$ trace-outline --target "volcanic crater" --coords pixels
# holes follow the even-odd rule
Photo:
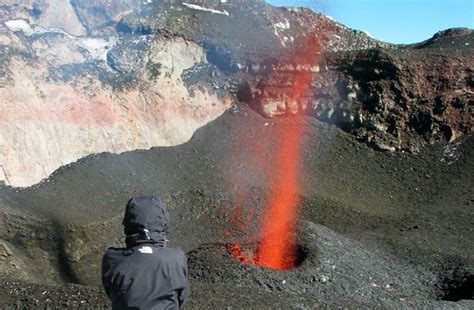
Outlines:
[[[443,31],[421,44],[399,46],[376,40],[306,9],[276,9],[260,1],[208,1],[214,11],[179,1],[122,1],[116,6],[107,1],[74,0],[69,2],[23,1],[21,5],[0,4],[0,100],[0,131],[12,134],[1,143],[0,162],[3,183],[0,187],[0,308],[110,308],[110,302],[100,286],[100,261],[107,246],[123,246],[122,216],[129,197],[140,195],[160,195],[171,214],[170,246],[181,246],[188,255],[192,294],[185,308],[270,308],[295,309],[332,308],[473,308],[474,236],[474,139],[472,132],[474,33],[469,28]],[[69,104],[59,113],[56,95],[63,92]],[[62,17],[64,10],[76,17],[66,23]],[[39,118],[54,115],[50,120],[34,120],[33,110]],[[270,249],[284,255],[266,255]],[[18,91],[24,85],[27,95]],[[278,213],[290,204],[288,212]]]

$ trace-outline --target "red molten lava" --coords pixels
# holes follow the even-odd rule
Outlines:
[[[290,269],[295,267],[296,257],[296,234],[297,196],[299,187],[300,173],[299,167],[302,130],[302,118],[298,116],[291,118],[292,122],[285,122],[281,124],[282,128],[282,136],[280,137],[278,151],[275,155],[276,166],[269,173],[269,179],[273,180],[271,193],[261,218],[261,224],[260,241],[256,250],[255,263],[259,265],[281,270]],[[311,74],[300,74],[293,93],[288,96],[289,100],[300,102],[305,94],[311,81]]]
[[[234,244],[228,248],[231,255],[236,259],[244,263],[258,265],[280,270],[285,270],[295,268],[298,260],[296,239],[297,199],[300,183],[300,157],[302,141],[303,118],[300,114],[286,119],[279,121],[275,135],[270,143],[275,143],[277,147],[262,147],[263,150],[275,150],[270,155],[266,154],[264,164],[258,160],[246,164],[253,165],[255,171],[264,171],[268,191],[264,200],[264,208],[260,215],[258,237],[247,236],[247,241],[259,239],[251,244],[249,249],[249,244]],[[305,70],[299,72],[292,73],[291,77],[279,75],[274,79],[288,79],[294,81],[292,88],[285,91],[281,91],[278,100],[284,98],[287,107],[303,106],[308,100],[308,93],[314,73]],[[294,59],[302,64],[313,66],[316,62],[316,42],[310,40],[306,50],[298,52]],[[262,159],[262,154],[253,154],[254,159]],[[283,86],[285,81],[281,81]],[[252,143],[256,143],[255,139]]]
[[[280,137],[278,151],[274,156],[274,168],[267,170],[268,178],[271,182],[270,189],[260,220],[260,230],[257,242],[252,242],[255,237],[247,237],[247,242],[243,244],[233,244],[227,248],[235,259],[247,264],[254,264],[280,270],[295,269],[297,260],[296,249],[296,233],[297,197],[299,185],[299,162],[301,130],[302,126],[300,117],[295,117],[289,122],[281,125],[283,136]],[[234,224],[234,229],[242,229],[241,225],[235,225],[235,216],[239,218],[239,224],[249,220],[246,216],[242,215],[242,209],[238,207],[229,221]]]

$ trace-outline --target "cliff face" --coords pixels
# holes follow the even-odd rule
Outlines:
[[[474,32],[466,29],[455,29],[439,33],[429,40],[418,45],[392,47],[333,53],[326,53],[317,66],[319,72],[312,76],[311,88],[297,108],[285,104],[270,110],[263,107],[262,111],[270,117],[276,114],[301,111],[314,116],[322,121],[332,123],[341,128],[356,135],[359,140],[368,143],[378,150],[418,152],[423,145],[436,143],[442,140],[451,142],[465,134],[471,133],[473,128],[474,80],[474,58],[472,46],[474,42]],[[261,81],[259,89],[260,93],[273,93],[273,97],[282,97],[296,86],[289,81],[305,72],[295,65],[290,73],[277,71]]]
[[[1,8],[3,14],[0,26],[0,53],[2,74],[0,84],[0,180],[14,186],[30,186],[49,176],[55,169],[92,153],[105,152],[119,153],[130,150],[180,144],[188,140],[196,129],[219,116],[230,106],[231,96],[225,92],[219,93],[204,85],[185,85],[181,76],[183,72],[197,65],[207,64],[205,52],[201,46],[180,37],[166,37],[158,34],[142,35],[118,35],[110,24],[128,9],[132,9],[131,4],[117,7],[122,10],[113,16],[114,12],[107,9],[106,21],[96,16],[101,10],[93,5],[84,8],[85,2],[75,1],[79,15],[69,3],[46,1],[40,4],[36,2],[6,5]],[[109,23],[109,27],[102,30],[103,23]]]
[[[303,112],[340,127],[380,150],[408,150],[416,152],[424,144],[442,140],[450,141],[472,131],[473,77],[473,34],[471,30],[460,30],[441,33],[420,45],[396,46],[374,40],[364,33],[349,29],[323,16],[304,9],[276,9],[260,1],[208,1],[205,6],[199,1],[74,1],[4,1],[0,8],[0,167],[0,180],[11,186],[30,186],[49,176],[55,169],[89,154],[100,152],[121,152],[163,145],[175,145],[187,141],[196,129],[219,116],[236,101],[247,103],[267,117]],[[310,86],[304,95],[296,101],[288,98],[301,76],[310,81]]]

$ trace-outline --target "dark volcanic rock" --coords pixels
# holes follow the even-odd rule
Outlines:
[[[474,65],[473,49],[474,39],[474,32],[467,29],[454,29],[437,35],[422,45],[367,49],[356,51],[334,52],[326,52],[314,62],[296,61],[285,66],[277,65],[275,70],[261,77],[254,92],[255,106],[259,108],[265,100],[265,95],[275,101],[284,101],[279,105],[275,105],[268,109],[262,108],[263,113],[269,117],[294,111],[300,111],[313,115],[320,120],[334,124],[343,129],[356,135],[360,141],[365,142],[379,150],[407,150],[415,152],[428,143],[432,144],[442,140],[451,142],[461,136],[472,132],[474,112],[472,106],[474,99],[473,69]],[[300,77],[311,72],[311,84],[304,97],[297,99],[299,107],[294,108],[288,99],[300,81]],[[449,34],[449,43],[443,38]]]
[[[333,113],[329,119],[340,127],[357,135],[359,139],[373,145],[378,149],[393,150],[398,149],[416,151],[424,144],[444,140],[450,142],[461,136],[472,132],[473,116],[472,105],[474,101],[474,89],[471,81],[473,74],[474,58],[468,44],[461,47],[449,47],[445,50],[413,49],[407,47],[396,49],[377,49],[329,56],[327,60],[328,66],[333,67],[337,73],[321,74],[320,80],[315,90],[313,109],[317,117],[324,120],[324,110],[333,109]],[[474,33],[470,32],[468,36],[463,36],[463,41],[474,43]]]
[[[121,246],[123,205],[131,195],[160,194],[169,208],[172,217],[169,237],[172,245],[182,246],[188,254],[193,291],[189,308],[264,307],[286,305],[290,308],[332,307],[337,306],[433,308],[473,306],[466,289],[473,273],[471,238],[473,226],[469,204],[472,197],[473,138],[466,137],[449,146],[428,146],[417,155],[375,152],[367,146],[356,143],[350,135],[311,117],[304,116],[305,146],[303,160],[305,168],[299,208],[300,220],[299,244],[305,251],[304,259],[298,268],[283,272],[243,264],[231,258],[225,245],[240,242],[238,234],[226,235],[227,228],[239,229],[240,218],[233,212],[238,200],[234,192],[236,184],[252,194],[246,204],[257,209],[261,207],[265,184],[261,179],[252,177],[255,172],[241,163],[250,154],[230,151],[242,144],[251,148],[265,140],[263,153],[268,154],[288,118],[273,119],[271,124],[244,105],[240,110],[229,113],[197,132],[190,143],[175,147],[125,153],[121,155],[103,154],[92,156],[56,172],[48,181],[34,188],[19,190],[1,188],[0,203],[3,207],[0,230],[1,274],[5,275],[0,294],[6,305],[43,305],[52,296],[50,304],[77,303],[79,291],[95,302],[91,305],[103,305],[105,296],[98,290],[66,283],[100,286],[100,259],[106,246]],[[243,181],[233,184],[234,172],[244,177]],[[25,297],[25,289],[32,293]]]
[[[470,29],[453,29],[438,33],[433,38],[422,43],[409,46],[396,46],[374,40],[363,33],[351,30],[323,16],[304,9],[281,9],[271,8],[259,1],[234,1],[230,3],[215,2],[207,6],[228,14],[211,14],[186,7],[179,9],[179,4],[164,4],[149,10],[147,14],[157,14],[159,18],[143,18],[143,11],[130,15],[121,21],[124,28],[130,29],[168,32],[173,35],[181,35],[204,46],[207,51],[208,60],[224,73],[233,77],[227,83],[239,99],[247,102],[268,117],[300,111],[311,114],[323,121],[333,123],[379,150],[406,150],[417,152],[424,145],[443,140],[451,141],[472,131],[473,75],[474,60],[473,56],[474,34]],[[295,100],[290,98],[295,88],[301,87],[301,75],[310,75],[306,80],[311,82],[304,96]]]

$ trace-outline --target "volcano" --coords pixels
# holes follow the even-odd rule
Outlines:
[[[8,1],[0,4],[0,276],[0,308],[71,307],[111,307],[100,285],[100,260],[107,246],[122,246],[122,217],[125,204],[132,195],[160,195],[171,212],[170,243],[188,252],[192,293],[186,308],[278,308],[301,309],[320,307],[393,308],[473,308],[474,253],[472,248],[474,180],[473,96],[474,90],[474,31],[462,28],[445,30],[418,44],[397,45],[379,41],[305,8],[275,8],[262,1],[105,1],[76,0],[70,1]]]

